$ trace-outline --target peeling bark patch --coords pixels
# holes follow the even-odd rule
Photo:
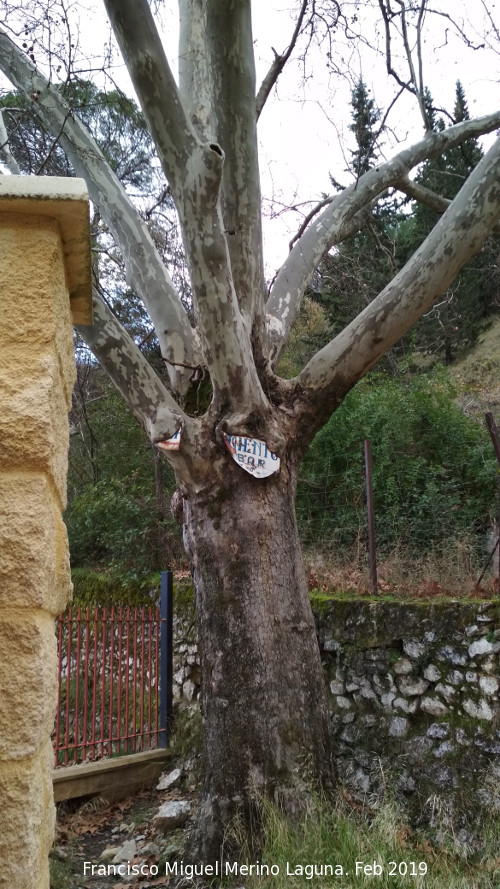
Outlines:
[[[266,443],[260,440],[244,436],[233,435],[224,433],[224,441],[233,459],[240,467],[253,476],[257,478],[264,478],[278,472],[280,468],[280,458],[274,453],[270,451]]]

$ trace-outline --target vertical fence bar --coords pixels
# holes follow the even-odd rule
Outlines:
[[[145,609],[143,605],[140,611],[141,643],[141,647],[140,686],[140,696],[139,705],[140,709],[139,732],[140,736],[138,749],[143,751],[144,747],[144,692],[145,672],[144,668],[145,664]]]
[[[76,620],[76,664],[75,687],[75,709],[74,732],[74,750],[73,761],[75,764],[78,760],[79,738],[79,719],[80,697],[80,669],[81,647],[81,606],[78,606]]]
[[[94,608],[93,631],[93,662],[92,679],[92,724],[91,743],[92,751],[91,755],[92,759],[95,759],[96,744],[96,730],[97,708],[97,670],[98,648],[98,611],[97,606]]]
[[[153,679],[152,674],[152,658],[153,644],[152,621],[152,611],[149,605],[148,614],[148,672],[147,670],[148,679],[148,746],[150,750],[152,747],[152,684]]]
[[[120,754],[121,724],[121,708],[122,686],[122,643],[123,631],[122,606],[119,607],[118,632],[118,662],[117,707],[117,729],[116,734],[117,748],[116,752]]]
[[[101,643],[102,647],[101,660],[101,678],[100,689],[101,693],[100,710],[100,753],[101,757],[104,756],[104,748],[105,734],[104,730],[105,722],[105,692],[106,670],[106,638],[107,634],[106,611],[105,606],[101,616],[102,622]]]
[[[61,711],[62,689],[62,663],[63,641],[63,617],[61,614],[59,618],[58,641],[58,706],[56,715],[55,738],[55,764],[58,765],[58,756],[60,744],[60,719]]]
[[[109,739],[108,748],[108,755],[111,756],[113,752],[113,692],[114,670],[114,651],[115,631],[116,619],[114,606],[111,606],[110,619],[110,660],[109,683],[109,714],[108,735]]]
[[[372,471],[370,442],[367,438],[364,442],[364,452],[366,484],[367,515],[368,533],[369,566],[370,576],[370,586],[372,595],[376,595],[378,591],[378,586],[376,556],[375,532],[372,475]]]
[[[172,712],[172,687],[173,683],[171,654],[172,650],[173,624],[173,576],[171,571],[161,572],[161,589],[160,612],[161,623],[160,654],[160,721],[159,748],[166,748],[168,741],[168,726]]]
[[[159,734],[159,722],[160,700],[159,694],[160,676],[160,639],[161,617],[160,611],[156,607],[155,612],[156,621],[155,626],[155,695],[154,699],[155,721],[155,735],[156,745],[159,746],[160,737]]]
[[[90,612],[89,607],[87,605],[85,617],[85,643],[84,666],[84,703],[83,726],[83,745],[82,749],[83,761],[86,759],[87,739],[88,715],[88,688],[89,666],[90,632]]]
[[[136,753],[136,733],[137,715],[136,711],[137,693],[137,605],[134,609],[133,628],[133,664],[132,679],[133,683],[132,688],[132,752]]]
[[[66,666],[66,703],[65,726],[64,751],[64,765],[67,765],[68,761],[69,741],[69,722],[70,710],[71,664],[72,627],[72,608],[70,605],[68,615],[68,634],[66,652],[67,661]]]
[[[125,680],[125,731],[124,735],[125,741],[125,752],[129,754],[129,738],[130,734],[129,727],[129,670],[130,634],[130,607],[127,605],[126,614],[126,651],[125,674],[124,678]]]

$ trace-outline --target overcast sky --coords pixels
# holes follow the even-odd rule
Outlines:
[[[372,93],[378,107],[385,111],[399,89],[386,72],[377,0],[353,1],[341,4],[350,25],[364,35],[362,41],[349,39],[342,28],[337,29],[331,50],[333,67],[342,69],[342,75],[329,71],[317,46],[311,45],[305,64],[297,56],[291,59],[263,111],[259,122],[260,162],[265,213],[268,218],[265,223],[266,252],[268,273],[272,274],[286,254],[288,241],[301,222],[300,210],[275,217],[283,208],[317,200],[330,189],[329,174],[346,184],[351,180],[345,170],[354,139],[348,128],[350,121],[350,94],[357,77],[362,76]],[[496,52],[495,24],[489,16],[483,0],[435,0],[440,16],[427,15],[424,49],[424,80],[431,90],[436,105],[453,110],[455,83],[459,77],[465,88],[471,116],[487,113],[496,108],[499,100],[498,73],[500,59]],[[292,0],[253,0],[254,39],[258,84],[262,80],[273,58],[273,48],[280,53],[286,48],[294,25],[293,11],[298,4]],[[422,125],[413,99],[402,97],[394,107],[388,120],[389,128],[382,144],[380,157],[391,157],[405,142],[413,142],[422,136]],[[73,0],[69,15],[80,18],[79,43],[85,54],[96,57],[110,34],[100,0]],[[165,0],[161,7],[160,24],[170,62],[175,72],[177,65],[177,4],[172,0]],[[474,45],[485,43],[484,34],[489,32],[484,49],[467,49],[456,35],[447,15],[458,21]],[[115,53],[112,73],[119,85],[130,94],[131,88],[123,64]]]

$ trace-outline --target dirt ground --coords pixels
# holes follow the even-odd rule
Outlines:
[[[162,793],[153,789],[141,792],[118,803],[110,805],[97,798],[59,803],[57,817],[56,838],[51,855],[51,889],[124,889],[128,887],[148,888],[168,885],[168,879],[165,875],[165,863],[182,849],[183,833],[179,830],[165,834],[159,831],[153,820],[161,805],[169,800],[181,799],[188,800],[193,809],[196,803],[195,793],[177,789]],[[129,841],[135,841],[136,851],[125,863],[120,874],[107,867],[112,864],[114,854]],[[127,873],[128,863],[143,871],[139,874]],[[111,847],[114,851],[105,859],[101,858],[103,851]]]

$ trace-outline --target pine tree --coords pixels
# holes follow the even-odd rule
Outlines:
[[[376,107],[363,80],[360,78],[351,94],[352,122],[349,126],[349,130],[354,133],[356,140],[356,149],[350,152],[352,159],[351,170],[357,178],[371,168],[377,157],[375,146],[378,135],[374,128],[380,119],[380,113]]]
[[[486,246],[482,253],[478,254],[437,304],[418,324],[414,335],[416,347],[443,357],[448,364],[459,351],[473,344],[484,325],[488,316],[496,309],[497,276],[492,274],[491,246]],[[450,150],[438,158],[424,163],[415,181],[448,200],[453,199],[484,154],[476,139],[471,138],[458,147]],[[415,204],[411,217],[400,230],[398,264],[402,265],[408,257],[427,236],[441,217],[436,211],[422,204]],[[457,80],[453,113],[453,123],[459,123],[470,118],[465,92],[461,83]],[[436,132],[445,129],[445,121],[436,115],[431,94],[426,90],[425,102],[432,128]]]
[[[319,270],[321,286],[314,297],[323,307],[333,333],[337,333],[370,302],[392,277],[396,269],[394,263],[394,239],[399,216],[398,209],[394,201],[386,200],[373,213],[366,228],[342,245],[335,255],[326,257]],[[355,135],[356,145],[350,152],[352,160],[349,170],[357,179],[375,165],[378,155],[376,144],[380,134],[377,126],[380,120],[380,113],[364,81],[360,78],[351,94],[351,123],[348,128]]]

